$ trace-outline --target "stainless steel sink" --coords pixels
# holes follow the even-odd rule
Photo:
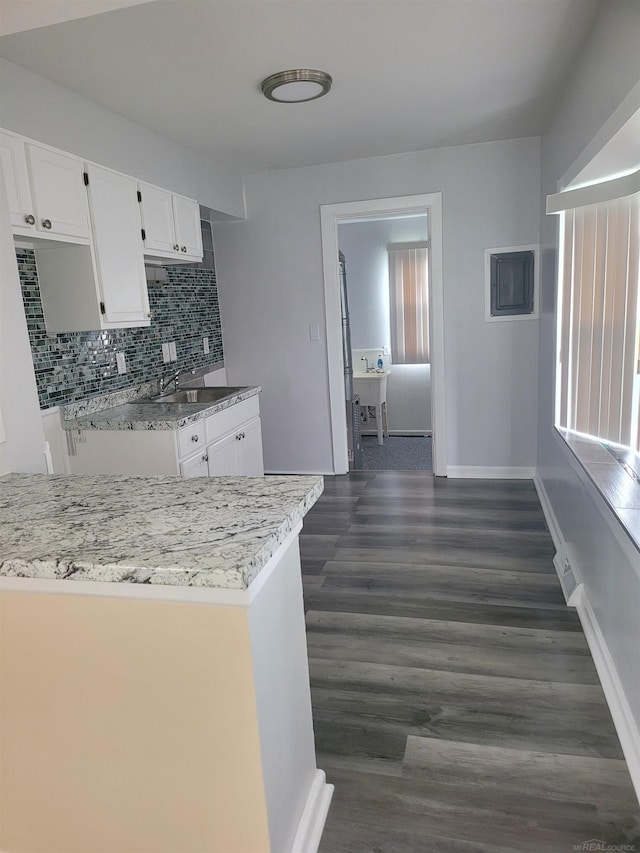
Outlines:
[[[146,399],[141,399],[136,402],[141,403],[213,403],[235,395],[246,389],[241,387],[199,387],[201,388],[183,389]]]

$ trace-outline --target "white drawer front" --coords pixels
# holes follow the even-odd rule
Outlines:
[[[192,453],[201,446],[204,453],[205,439],[205,433],[204,422],[201,420],[183,427],[179,430],[177,436],[179,457],[182,458]]]
[[[207,445],[236,429],[248,421],[259,416],[259,398],[257,394],[245,400],[240,402],[208,417],[205,422],[206,438]]]

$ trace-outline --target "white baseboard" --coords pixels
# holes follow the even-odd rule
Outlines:
[[[318,849],[335,786],[327,783],[325,772],[318,769],[315,774],[303,813],[299,823],[290,853],[315,853]]]
[[[544,484],[536,472],[534,482],[548,527],[557,552],[554,558],[554,563],[564,593],[569,605],[576,608],[620,742],[637,796],[640,801],[640,731],[632,713],[614,663],[582,582],[580,569],[572,549],[564,538]],[[562,569],[566,558],[569,560],[576,586],[573,590],[567,589]]]
[[[629,705],[621,682],[593,610],[584,589],[584,585],[580,584],[574,596],[575,604],[590,651],[609,707],[636,794],[640,802],[640,730]]]
[[[447,477],[452,478],[502,479],[533,479],[535,474],[535,467],[487,466],[447,466]]]
[[[557,552],[559,552],[564,544],[564,540],[556,517],[554,512],[545,487],[537,472],[534,474],[534,483],[542,508],[544,516]]]
[[[561,585],[567,606],[575,606],[575,598],[582,581],[579,572],[579,568],[571,547],[565,541],[545,487],[537,472],[534,478],[534,483],[541,505],[547,526],[551,535],[556,551],[553,560],[554,566]]]

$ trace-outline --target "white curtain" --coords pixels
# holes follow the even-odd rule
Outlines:
[[[391,343],[391,355],[394,364],[426,364],[430,362],[429,343],[429,311],[428,248],[425,243],[395,245],[391,243],[388,247],[390,302]]]
[[[561,426],[627,446],[638,448],[639,389],[638,368],[640,331],[639,326],[639,231],[640,193],[584,207],[565,210],[564,219],[561,315],[559,421]]]

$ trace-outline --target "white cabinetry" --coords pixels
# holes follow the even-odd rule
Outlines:
[[[176,243],[179,247],[180,253],[191,258],[201,261],[203,256],[202,236],[199,204],[195,199],[173,194],[172,198],[176,235]]]
[[[25,145],[21,138],[3,131],[0,135],[0,161],[4,176],[9,206],[11,223],[15,231],[27,233],[35,232],[35,208],[32,200]]]
[[[244,423],[223,438],[207,446],[209,476],[217,476],[233,474],[244,476],[260,476],[264,471],[262,449],[261,429],[259,417]]]
[[[72,155],[29,141],[4,131],[0,135],[0,146],[2,157],[2,165],[7,185],[14,233],[25,236],[71,242],[88,243],[90,234],[83,161]]]
[[[76,433],[72,432],[74,451],[70,458],[70,472],[76,474],[129,474],[133,475],[178,474],[184,477],[211,476],[262,476],[264,472],[258,395],[254,396],[176,430],[84,430],[80,441]],[[152,417],[153,407],[149,403],[149,416]]]
[[[208,476],[208,456],[206,452],[196,454],[180,464],[180,475],[185,478],[202,477]]]
[[[91,246],[73,246],[50,243],[34,246],[47,332],[51,333],[146,326],[151,323],[140,235],[140,223],[136,179],[93,164],[87,164],[87,172],[88,192],[93,238]]]
[[[90,163],[87,168],[89,179],[88,189],[95,255],[105,324],[121,326],[132,325],[148,325],[150,316],[146,279],[140,236],[140,214],[137,198],[137,185],[136,179]]]
[[[140,201],[142,219],[144,254],[149,257],[175,263],[184,262],[200,262],[203,256],[199,206],[197,201],[145,183],[139,183]]]

